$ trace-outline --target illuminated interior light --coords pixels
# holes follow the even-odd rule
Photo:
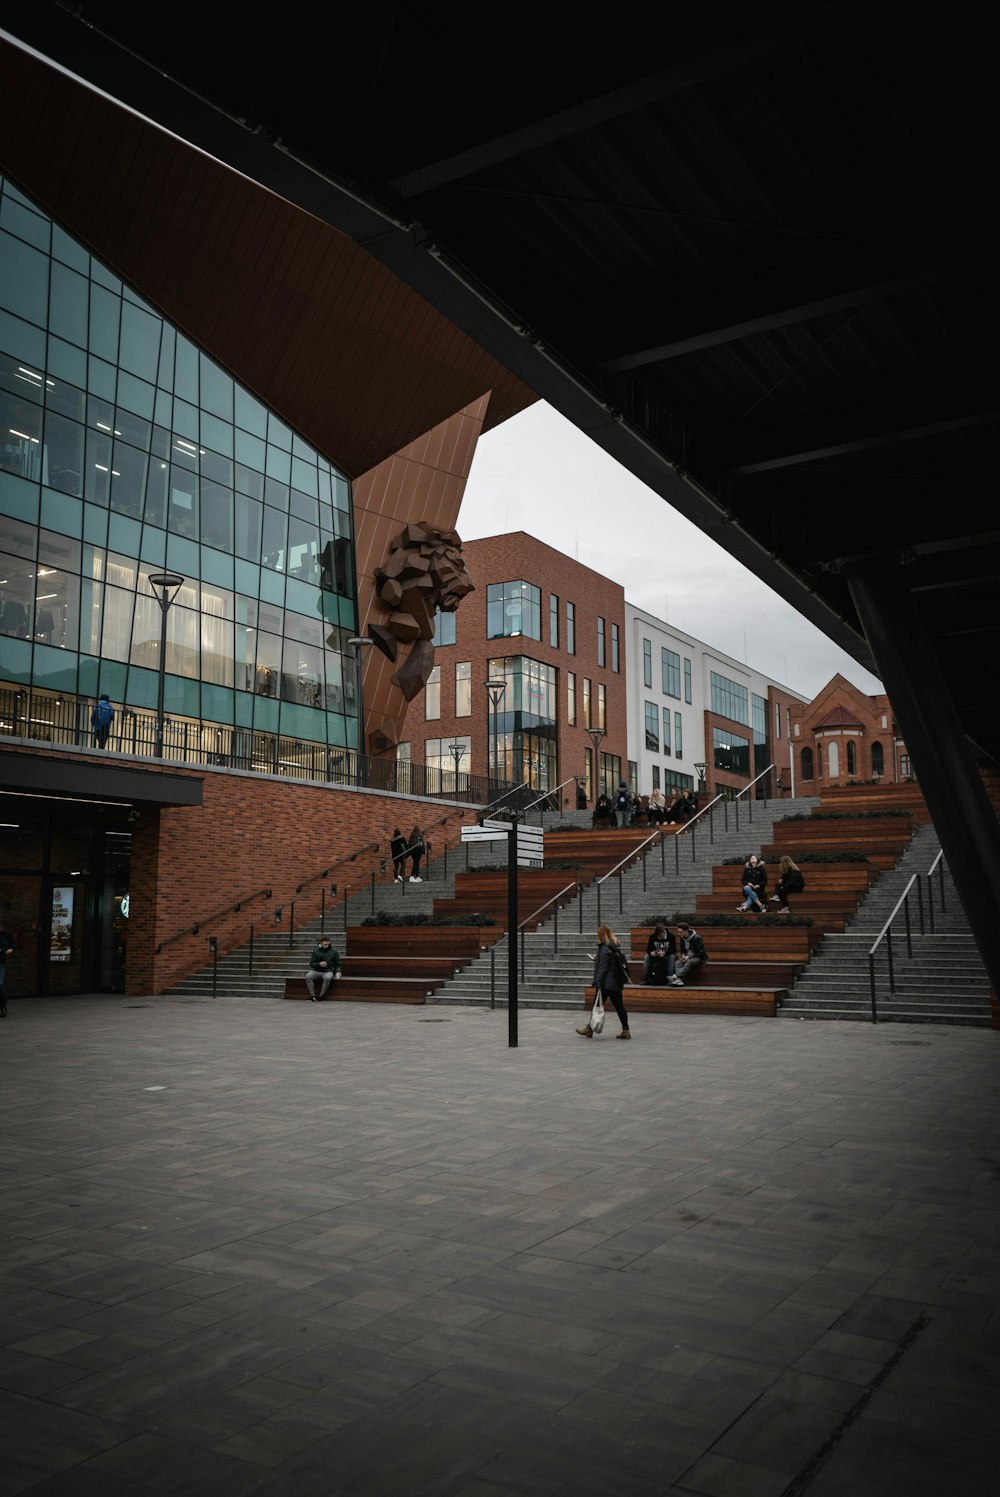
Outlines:
[[[10,433],[18,438],[38,443],[40,439],[29,434],[25,433],[13,428],[10,428]]]
[[[49,594],[41,595],[36,595],[36,602],[51,599],[58,597],[58,593],[54,592]]]

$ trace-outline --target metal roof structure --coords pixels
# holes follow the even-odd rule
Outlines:
[[[17,40],[354,241],[513,377],[500,420],[534,391],[748,567],[885,683],[935,814],[948,820],[949,761],[965,760],[957,815],[972,827],[983,815],[967,765],[1000,765],[1000,697],[996,684],[1000,527],[993,472],[1000,417],[996,372],[1000,271],[990,206],[995,154],[994,55],[984,13],[969,7],[919,14],[897,3],[728,8],[569,17],[563,8],[513,5],[485,16],[454,5],[357,8],[319,23],[300,5],[261,25],[204,25],[204,8],[181,1],[167,13],[109,2],[4,4],[0,25]],[[998,860],[991,829],[981,871],[996,881]]]

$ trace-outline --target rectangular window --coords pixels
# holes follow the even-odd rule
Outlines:
[[[711,709],[714,713],[746,726],[750,726],[749,695],[747,687],[713,671],[710,675]]]
[[[659,736],[659,710],[656,704],[648,701],[645,704],[645,748],[651,752],[659,752],[660,745]]]
[[[541,640],[541,594],[539,588],[524,581],[518,580],[495,584],[489,584],[487,588],[487,634],[488,638],[523,636],[537,640]]]
[[[665,706],[662,710],[663,744],[663,754],[669,756],[671,753],[671,709]]]
[[[683,722],[681,713],[675,711],[674,718],[674,751],[675,757],[683,758]]]
[[[681,694],[680,681],[680,656],[675,652],[661,647],[661,687],[663,693],[679,699]]]
[[[572,655],[576,654],[575,645],[575,605],[571,602],[566,602],[566,652]]]
[[[651,781],[652,789],[656,790],[660,788],[660,766],[654,763],[651,768]]]
[[[611,666],[613,673],[620,673],[619,635],[619,627],[617,623],[611,623]]]
[[[591,679],[587,678],[583,678],[583,725],[588,728],[593,725],[592,720]]]
[[[567,721],[569,725],[577,725],[576,676],[573,672],[567,672]]]
[[[424,693],[425,715],[425,720],[437,720],[441,717],[440,681],[441,667],[437,664],[431,671],[426,684]]]
[[[606,664],[605,653],[605,618],[598,616],[597,621],[597,663],[599,668],[604,668]]]
[[[455,667],[455,716],[470,716],[472,712],[472,697],[471,662],[458,662]]]
[[[651,641],[647,639],[643,639],[643,684],[648,689],[652,687],[652,650]]]
[[[558,648],[559,644],[559,599],[557,595],[550,594],[549,624],[550,644],[551,648]]]
[[[716,727],[713,731],[713,767],[717,770],[748,777],[750,762],[750,745],[749,740]]]
[[[435,616],[435,630],[432,642],[435,647],[454,645],[456,641],[456,612],[442,612],[438,610]]]
[[[775,724],[775,736],[776,740],[780,740],[782,736],[781,707],[779,703],[775,702],[774,706]]]
[[[690,658],[684,657],[684,699],[687,704],[692,704],[692,664]]]
[[[596,726],[606,730],[606,689],[603,683],[598,683],[597,691],[598,693],[598,720]]]
[[[427,789],[429,793],[454,793],[459,783],[464,789],[466,780],[458,778],[470,772],[471,739],[459,735],[448,739],[425,739],[424,752],[424,761],[427,767]]]

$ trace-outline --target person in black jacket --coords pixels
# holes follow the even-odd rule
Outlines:
[[[707,951],[703,939],[690,924],[680,924],[677,929],[680,938],[682,955],[676,966],[674,975],[668,979],[669,986],[682,987],[686,984],[681,980],[695,968],[707,959]]]
[[[675,937],[665,924],[658,923],[648,939],[643,974],[644,983],[659,986],[665,985],[675,970],[677,946]]]
[[[390,841],[390,845],[394,874],[394,882],[399,883],[404,882],[407,856],[406,842],[398,827],[394,830]]]
[[[622,995],[624,979],[618,960],[625,961],[620,944],[610,927],[602,924],[598,930],[598,949],[594,957],[593,986],[612,1002],[623,1027],[617,1038],[630,1039],[629,1022]],[[594,1036],[590,1023],[576,1031],[579,1035],[590,1038]]]
[[[779,864],[779,874],[775,887],[776,891],[769,902],[779,903],[778,914],[791,914],[788,895],[803,892],[805,887],[804,875],[789,855],[782,855]]]
[[[16,943],[13,935],[8,929],[0,929],[0,1018],[5,1018],[7,1014],[7,998],[5,985],[6,967],[6,960],[16,950]]]
[[[762,859],[757,854],[751,854],[744,865],[742,873],[742,887],[745,901],[736,908],[738,912],[753,912],[761,915],[766,912],[766,889],[768,880],[766,867]]]
[[[422,882],[419,873],[420,862],[425,850],[421,829],[416,824],[411,831],[407,850],[411,858],[411,872],[409,881],[418,883]]]

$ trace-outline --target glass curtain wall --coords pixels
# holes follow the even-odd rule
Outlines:
[[[0,686],[92,698],[105,691],[120,708],[156,709],[162,615],[148,576],[167,569],[185,578],[167,615],[165,711],[176,718],[350,748],[358,744],[351,636],[357,631],[351,498],[348,480],[0,175]]]
[[[489,660],[490,679],[505,679],[506,687],[495,717],[490,705],[488,719],[492,765],[494,744],[499,761],[499,778],[525,783],[541,792],[553,789],[559,783],[556,734],[557,684],[555,668],[526,657],[508,657]]]

